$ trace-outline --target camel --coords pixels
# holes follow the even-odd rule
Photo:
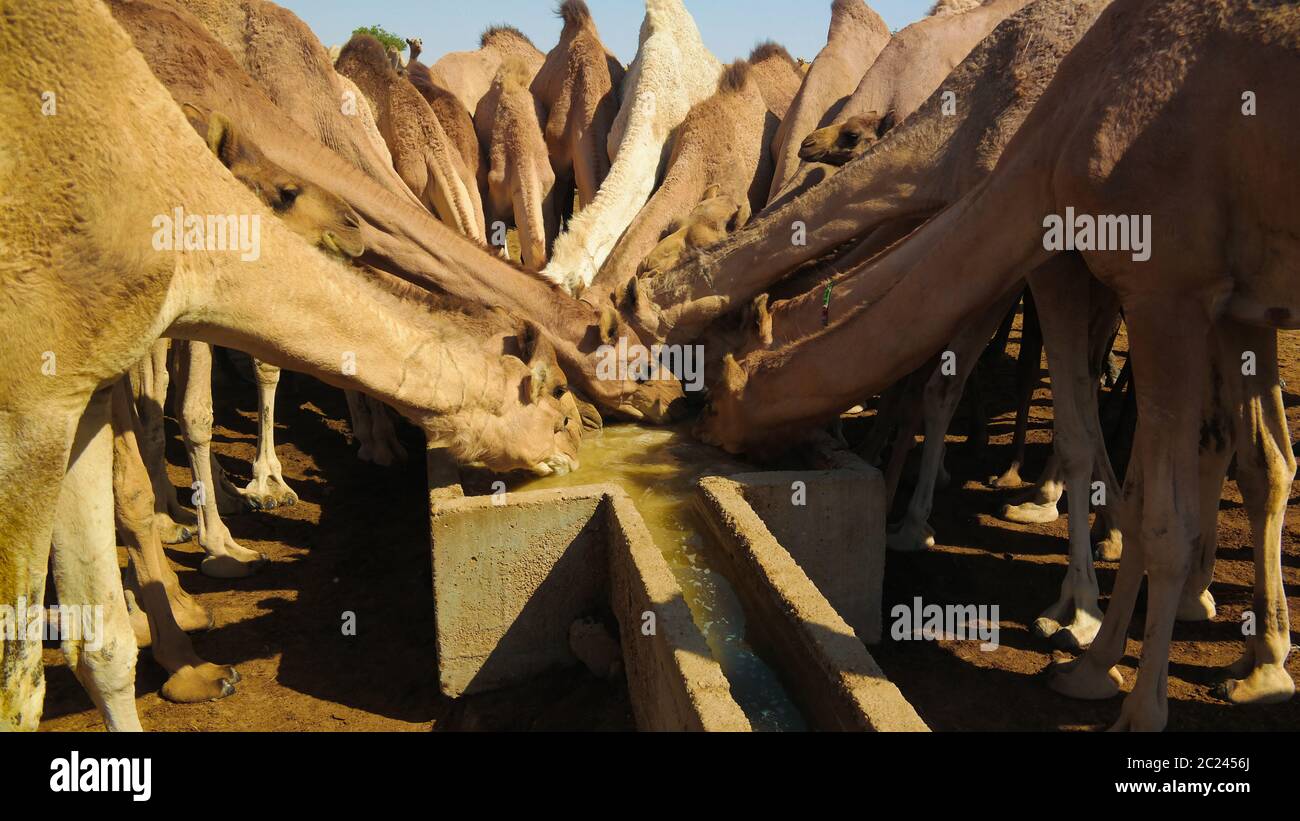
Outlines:
[[[549,282],[507,264],[438,221],[408,193],[399,197],[324,147],[282,113],[199,22],[175,7],[161,12],[165,18],[133,27],[136,38],[167,30],[168,36],[149,39],[141,52],[176,100],[225,113],[247,142],[256,145],[267,159],[297,178],[315,184],[343,199],[360,216],[366,262],[402,278],[483,306],[500,305],[538,326],[555,350],[566,376],[577,391],[608,413],[655,422],[667,421],[681,407],[682,389],[674,380],[655,380],[646,383],[600,378],[601,346],[625,339],[632,344],[641,344],[634,332],[610,309],[600,310],[564,295]]]
[[[775,158],[774,175],[766,201],[771,201],[785,188],[798,166],[797,150],[809,133],[830,123],[890,39],[888,25],[862,0],[833,0],[827,43],[809,67],[787,116],[783,117],[772,147]]]
[[[422,48],[422,41],[409,37],[407,41],[411,55],[406,66],[405,77],[425,99],[463,161],[467,171],[474,175],[474,183],[477,184],[481,161],[479,142],[473,118],[473,109],[466,109],[460,98],[435,80],[430,69],[416,59]]]
[[[503,60],[509,56],[524,60],[535,75],[545,58],[528,37],[514,27],[501,25],[488,28],[480,37],[480,48],[473,51],[447,53],[429,67],[430,78],[436,85],[452,91],[467,111],[475,112],[482,98],[489,90]]]
[[[107,386],[121,378],[161,334],[231,346],[332,383],[372,392],[417,422],[433,446],[446,446],[454,458],[503,470],[521,468],[544,474],[573,468],[577,460],[560,427],[564,418],[558,401],[546,392],[547,365],[482,353],[481,341],[438,312],[421,311],[320,253],[278,221],[212,155],[103,4],[87,0],[37,0],[9,10],[0,29],[0,71],[13,82],[0,119],[0,136],[15,161],[2,169],[0,235],[6,239],[5,292],[25,296],[5,304],[0,358],[9,364],[0,394],[0,478],[4,559],[0,564],[0,599],[40,604],[52,541],[60,600],[100,605],[106,609],[103,646],[72,637],[63,643],[70,665],[105,715],[109,729],[140,729],[134,702],[135,649],[117,567],[110,506],[112,453]],[[236,213],[259,218],[259,254],[249,256],[246,248],[208,251],[192,233],[189,250],[161,250],[157,215],[171,214],[179,203],[191,215]],[[39,642],[4,641],[0,664],[0,726],[33,730],[39,720],[43,690]],[[51,88],[77,115],[45,117],[23,100],[23,89],[35,98]],[[108,180],[129,181],[132,197],[124,201]],[[55,362],[54,378],[20,362]],[[310,334],[292,326],[284,317],[307,317]],[[274,305],[265,298],[265,283],[276,282]],[[345,354],[355,355],[356,369],[341,366]],[[95,45],[68,51],[68,41]],[[39,315],[18,306],[44,305]]]
[[[356,35],[343,47],[336,69],[354,82],[372,104],[382,134],[392,153],[395,167],[405,183],[429,209],[445,222],[470,238],[485,241],[486,235],[476,171],[468,168],[430,107],[415,87],[394,72],[384,59],[380,42],[369,35]]]
[[[570,214],[575,193],[584,207],[592,202],[609,172],[609,134],[619,110],[619,93],[625,74],[623,66],[604,46],[584,0],[563,0],[557,9],[564,23],[558,43],[547,55],[530,88],[547,111],[544,132],[552,167],[557,180],[556,201],[566,217]]]
[[[650,197],[668,154],[670,136],[686,117],[691,107],[713,94],[723,67],[705,48],[694,21],[681,0],[646,0],[646,14],[640,32],[639,49],[623,81],[622,105],[610,129],[608,146],[612,165],[594,200],[586,202],[555,242],[553,254],[542,274],[576,296],[590,284],[623,233]]]
[[[1118,661],[1142,570],[1149,590],[1142,662],[1116,725],[1117,729],[1162,729],[1167,721],[1166,680],[1170,637],[1198,542],[1201,412],[1215,324],[1228,321],[1252,328],[1258,358],[1266,361],[1277,330],[1300,328],[1295,249],[1287,238],[1297,232],[1292,153],[1300,118],[1284,105],[1245,112],[1242,88],[1263,99],[1286,99],[1285,79],[1300,69],[1300,18],[1293,9],[1226,0],[1115,0],[1068,56],[988,178],[878,261],[903,275],[882,299],[781,350],[727,363],[726,385],[715,393],[701,433],[733,450],[826,416],[913,368],[950,339],[963,318],[990,304],[1026,274],[1062,253],[1049,230],[1061,213],[1147,215],[1156,235],[1129,232],[1129,242],[1079,243],[1087,268],[1118,297],[1127,323],[1139,411],[1133,466],[1137,478],[1120,509],[1126,545],[1112,601],[1096,639],[1080,659],[1056,666],[1052,685],[1071,696],[1104,697],[1119,691]],[[1264,405],[1279,403],[1275,375],[1266,367],[1241,405],[1260,454],[1259,533],[1270,539],[1280,525],[1294,464]],[[1232,692],[1245,702],[1280,698],[1277,657],[1261,652],[1258,642],[1233,671]],[[1172,142],[1152,135],[1204,132],[1205,100],[1222,100],[1214,140]],[[1281,583],[1259,585],[1259,617],[1279,620]],[[848,372],[831,366],[864,349],[874,353]],[[1256,543],[1263,557],[1273,548]]]
[[[714,183],[703,193],[703,198],[686,218],[674,220],[665,230],[664,237],[645,258],[638,269],[638,273],[655,272],[672,267],[688,249],[697,249],[714,243],[744,225],[751,213],[748,201],[735,199],[722,193],[722,187]]]
[[[598,297],[616,292],[635,273],[644,260],[677,219],[686,217],[703,199],[727,198],[733,205],[721,221],[736,228],[735,216],[741,202],[744,206],[743,224],[753,208],[760,207],[772,174],[772,158],[769,146],[779,120],[767,102],[767,97],[780,97],[780,72],[770,64],[785,66],[787,82],[795,78],[792,63],[783,50],[768,48],[763,56],[763,72],[746,61],[737,61],[723,71],[714,94],[692,107],[677,131],[662,183],[625,231],[590,286]],[[774,78],[779,81],[764,93],[764,81]],[[711,186],[720,189],[710,197],[704,194]]]
[[[865,137],[877,138],[908,117],[938,89],[956,66],[1004,19],[1024,7],[1031,0],[991,0],[965,11],[944,13],[920,20],[897,32],[883,48],[858,85],[827,127],[814,132],[795,149],[801,151],[824,140],[828,134],[835,134],[834,126],[855,118],[865,118],[869,126],[854,129]],[[790,172],[784,187],[773,192],[768,206],[775,206],[834,173],[834,169],[804,164]],[[958,96],[950,100],[944,112],[950,115],[965,101]]]
[[[555,178],[541,124],[545,116],[543,108],[529,90],[533,77],[527,63],[517,57],[507,57],[502,63],[490,90],[480,101],[474,120],[478,138],[489,155],[485,196],[488,208],[488,221],[515,225],[518,230],[522,261],[529,268],[539,270],[545,265],[550,244],[558,233],[558,214],[555,199]]]

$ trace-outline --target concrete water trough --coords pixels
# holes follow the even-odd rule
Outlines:
[[[751,724],[695,621],[677,579],[628,494],[614,483],[464,497],[454,475],[431,453],[429,462],[432,556],[439,686],[451,698],[506,688],[578,663],[570,644],[570,626],[600,613],[617,621],[623,673],[637,728],[643,730],[749,731]],[[883,492],[877,473],[839,470],[748,474],[700,479],[695,504],[724,555],[718,557],[745,609],[748,628],[812,730],[926,730],[925,725],[872,660],[863,642],[879,640],[884,549]],[[801,492],[803,504],[790,504],[792,492]]]

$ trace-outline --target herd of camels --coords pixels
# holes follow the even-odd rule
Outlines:
[[[1110,698],[1122,689],[1118,665],[1144,576],[1147,595],[1140,670],[1115,727],[1157,731],[1167,724],[1167,668],[1174,622],[1210,619],[1219,499],[1232,462],[1252,528],[1257,628],[1215,692],[1232,704],[1283,702],[1296,688],[1284,665],[1292,643],[1282,573],[1283,522],[1296,470],[1277,364],[1277,331],[1300,329],[1300,97],[1300,8],[1275,0],[943,0],[924,19],[893,34],[864,0],[834,0],[827,44],[809,65],[770,41],[727,66],[707,50],[683,0],[647,0],[636,59],[625,68],[606,48],[583,0],[563,0],[561,37],[546,54],[508,25],[486,30],[479,48],[422,64],[419,39],[404,63],[366,34],[330,52],[296,16],[266,0],[28,0],[2,4],[0,35],[0,603],[42,603],[49,571],[60,601],[104,606],[103,646],[66,637],[63,652],[112,730],[139,729],[134,684],[137,647],[149,642],[173,702],[206,701],[233,693],[239,673],[201,660],[185,631],[207,627],[210,615],[180,587],[161,546],[198,537],[207,576],[247,577],[266,560],[231,537],[222,512],[295,503],[275,455],[273,400],[281,366],[345,389],[361,458],[385,464],[401,457],[392,411],[411,421],[454,462],[544,475],[577,469],[580,439],[605,417],[659,425],[696,413],[695,435],[736,454],[790,447],[879,395],[878,415],[863,452],[884,454],[891,495],[914,435],[924,433],[918,482],[890,548],[923,550],[948,427],[973,366],[1023,298],[1035,311],[1053,387],[1054,454],[1031,500],[1002,514],[1020,521],[1050,521],[1066,495],[1070,562],[1059,592],[1033,629],[1073,657],[1053,663],[1049,686],[1074,698]],[[261,422],[252,482],[235,488],[211,455],[213,344],[254,356]],[[1122,321],[1138,415],[1130,467],[1120,485],[1099,424],[1097,388]],[[671,374],[610,379],[599,367],[603,349],[617,344],[705,346],[708,398],[690,395]],[[6,636],[0,661],[0,728],[36,728],[44,700],[41,643]],[[155,218],[182,209],[192,215],[256,215],[260,252],[239,255],[203,239],[158,251]],[[1109,239],[1132,239],[1125,218],[1149,217],[1149,258],[1101,240],[1054,249],[1044,241],[1045,218],[1067,212],[1111,217]],[[195,482],[194,513],[181,505],[164,469],[163,405],[171,385]],[[1121,563],[1103,614],[1093,553]],[[1104,483],[1109,501],[1089,527],[1093,483]],[[498,225],[517,229],[517,260],[493,235]],[[119,535],[130,557],[124,580],[116,558]]]

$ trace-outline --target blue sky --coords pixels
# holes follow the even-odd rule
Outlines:
[[[403,37],[421,36],[430,62],[444,52],[477,48],[480,32],[492,23],[508,22],[525,32],[544,53],[555,44],[561,27],[553,12],[556,0],[374,0],[364,3],[354,0],[276,0],[307,22],[326,46],[343,44],[357,26],[379,25]],[[824,44],[830,15],[830,0],[686,0],[708,47],[723,62],[746,56],[755,43],[770,38],[785,45],[794,56],[811,60]],[[642,0],[587,0],[605,43],[625,64],[634,57],[644,8]],[[868,0],[870,4],[894,30],[923,17],[933,0]]]

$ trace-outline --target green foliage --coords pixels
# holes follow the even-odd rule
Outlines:
[[[405,41],[400,37],[388,31],[379,25],[366,27],[358,27],[353,31],[353,35],[360,34],[367,34],[372,36],[379,40],[386,48],[391,47],[396,48],[399,53],[403,53],[407,48]]]

